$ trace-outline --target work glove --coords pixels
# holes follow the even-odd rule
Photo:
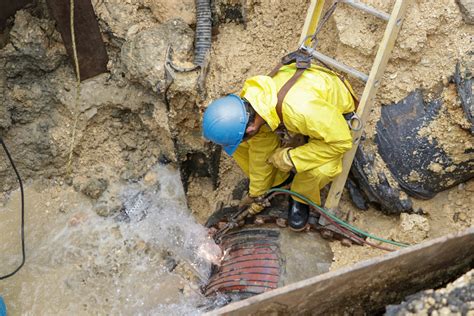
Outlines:
[[[246,194],[244,198],[241,199],[238,206],[239,206],[239,209],[241,209],[245,207],[249,207],[254,201],[256,197],[251,196],[248,194]]]
[[[274,165],[274,167],[275,167],[284,172],[288,172],[295,168],[290,158],[289,154],[289,150],[293,148],[278,148],[272,155],[268,160],[268,162]]]
[[[257,202],[253,202],[248,209],[248,213],[252,215],[255,215],[261,212],[265,207],[265,205]]]
[[[260,212],[264,209],[266,205],[265,206],[264,196],[257,196],[253,197],[248,194],[240,201],[239,206],[239,208],[247,207],[248,209],[249,214],[254,215]]]

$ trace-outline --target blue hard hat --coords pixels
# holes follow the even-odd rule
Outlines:
[[[247,124],[249,119],[249,115],[246,110],[244,102],[239,96],[232,94],[221,98],[220,98],[210,103],[204,113],[202,126],[203,128],[203,136],[209,140],[223,146],[224,151],[231,156],[242,141],[244,136]]]
[[[0,295],[0,316],[6,316],[7,314],[7,312],[5,304],[2,297]]]

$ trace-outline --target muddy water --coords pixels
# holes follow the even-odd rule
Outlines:
[[[129,314],[180,315],[200,313],[199,306],[209,303],[199,294],[198,287],[209,276],[210,264],[208,258],[219,255],[216,246],[209,240],[203,227],[196,223],[186,208],[182,189],[177,172],[163,167],[153,169],[157,181],[151,185],[140,183],[130,184],[122,189],[122,196],[128,216],[122,216],[121,220],[100,217],[93,212],[93,206],[89,200],[69,187],[60,183],[31,183],[26,186],[26,244],[27,262],[21,271],[11,278],[0,281],[0,293],[5,299],[10,315],[52,315]],[[8,273],[20,262],[19,217],[19,192],[13,192],[0,207],[0,275]]]

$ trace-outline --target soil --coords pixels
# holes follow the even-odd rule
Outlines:
[[[214,0],[217,14],[204,91],[198,89],[198,72],[176,73],[171,84],[167,79],[163,65],[167,47],[172,44],[174,51],[173,62],[180,66],[189,66],[192,59],[191,38],[195,26],[194,1],[132,0],[92,0],[110,60],[107,73],[83,82],[79,108],[74,107],[74,74],[60,37],[43,1],[37,7],[20,10],[0,34],[0,134],[9,146],[24,179],[56,179],[87,195],[92,202],[103,206],[95,209],[102,216],[115,215],[122,207],[117,201],[116,184],[140,181],[158,161],[178,167],[187,159],[196,155],[208,169],[202,174],[195,170],[186,181],[188,205],[199,222],[204,223],[219,201],[230,202],[232,189],[245,177],[236,164],[224,153],[220,158],[217,181],[213,177],[208,145],[201,138],[200,115],[211,100],[229,93],[238,92],[247,77],[268,73],[282,56],[296,48],[309,0]],[[366,146],[373,146],[374,127],[382,106],[401,100],[412,91],[421,88],[429,99],[443,94],[448,104],[449,121],[442,121],[426,130],[445,140],[446,148],[454,157],[459,156],[459,142],[472,149],[472,135],[466,132],[467,125],[453,97],[453,87],[449,82],[457,62],[461,61],[466,69],[474,70],[473,49],[473,26],[465,22],[456,0],[414,0],[410,7],[379,90],[366,132]],[[340,208],[344,212],[352,211],[355,225],[381,237],[414,243],[458,231],[473,225],[474,211],[474,179],[442,193],[428,201],[414,200],[415,215],[387,216],[372,208],[367,211],[356,210],[344,193]],[[319,50],[365,72],[369,72],[385,23],[341,4],[319,37]],[[336,242],[331,242],[335,256],[332,270],[384,253],[377,249],[355,246],[347,248]],[[16,188],[15,180],[5,159],[0,161],[0,189],[5,193]],[[74,149],[72,175],[65,172],[76,110],[80,112]],[[395,1],[366,0],[365,2],[388,12]],[[149,69],[144,57],[156,56],[157,67]],[[361,95],[362,85],[355,80],[350,80],[357,93]],[[138,51],[132,48],[144,43]]]

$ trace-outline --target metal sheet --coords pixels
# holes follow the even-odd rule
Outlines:
[[[107,71],[107,66],[108,58],[104,43],[101,36],[95,14],[90,0],[75,0],[75,5],[74,26],[77,51],[80,68],[81,81],[87,79],[99,74]],[[48,5],[53,16],[56,21],[64,43],[71,59],[72,65],[74,65],[72,44],[71,44],[70,21],[70,4],[69,0],[47,0]]]

